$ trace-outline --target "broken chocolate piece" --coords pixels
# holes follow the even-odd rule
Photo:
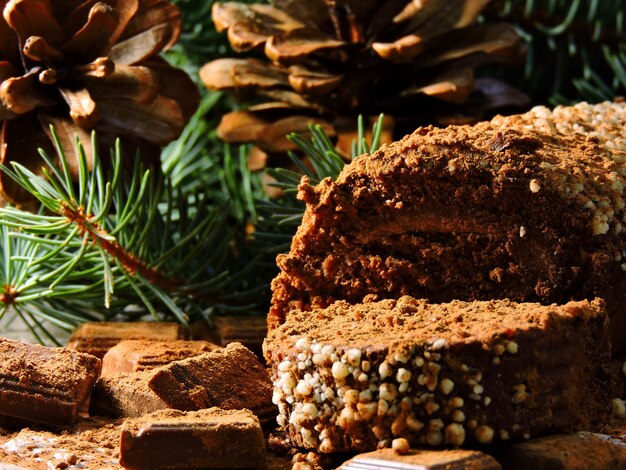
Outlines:
[[[205,338],[218,344],[224,346],[234,342],[239,342],[255,353],[260,358],[262,358],[262,345],[267,333],[267,322],[265,316],[216,316],[211,319],[213,323],[212,329],[203,323],[204,327],[197,327],[196,331],[200,338]]]
[[[125,468],[134,470],[181,469],[265,468],[266,458],[263,435],[258,419],[249,410],[222,410],[217,407],[193,412],[183,412],[176,410],[163,410],[137,419],[127,420],[122,427],[120,443],[120,464]]]
[[[82,405],[87,399],[100,371],[101,361],[93,356],[65,348],[53,348],[0,338],[0,414],[36,422],[57,425],[71,424],[77,417]]]
[[[100,378],[96,384],[92,395],[90,413],[94,415],[102,415],[116,418],[121,417],[139,417],[149,413],[167,408],[166,404],[148,387],[148,382],[154,374],[154,370],[149,370],[133,373],[119,373]]]
[[[91,354],[97,357],[102,358],[108,350],[123,340],[137,339],[142,340],[175,340],[184,338],[184,331],[180,324],[172,322],[86,322],[77,327],[68,341],[67,347],[73,349]]]
[[[161,341],[139,340],[125,340],[114,346],[103,356],[101,376],[105,376],[121,372],[125,373],[142,371],[168,364],[174,361],[189,358],[220,347],[207,341],[187,341],[183,340]]]
[[[258,416],[263,423],[275,417],[275,407],[272,403],[272,385],[265,369],[254,354],[240,343],[231,343],[225,348],[213,351],[191,358],[175,362],[155,370],[154,375],[147,384],[168,406],[181,410],[196,410],[216,406],[226,409],[249,409]]]
[[[500,470],[502,466],[492,457],[479,451],[467,450],[444,450],[440,451],[414,450],[404,455],[400,455],[389,449],[384,449],[359,455],[339,466],[339,470],[440,470],[452,469],[475,470]]]

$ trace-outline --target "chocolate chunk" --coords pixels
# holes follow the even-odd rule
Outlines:
[[[626,444],[620,440],[604,435],[585,432],[581,432],[571,435],[559,435],[546,437],[516,444],[505,449],[501,455],[501,461],[506,463],[506,468],[513,470],[523,469],[544,470],[595,469],[611,469],[626,468]]]
[[[120,372],[128,373],[152,369],[179,360],[195,356],[220,347],[207,341],[187,341],[183,340],[163,341],[137,340],[125,340],[114,346],[103,356],[101,376],[106,376]]]
[[[465,450],[448,450],[436,451],[414,450],[405,455],[400,455],[389,449],[385,449],[359,455],[341,465],[340,470],[377,470],[382,469],[397,470],[436,470],[453,469],[476,470],[500,470],[501,466],[494,458],[479,451]]]
[[[265,317],[255,316],[217,316],[212,318],[213,327],[209,328],[205,323],[195,325],[195,333],[199,339],[207,339],[220,345],[225,346],[233,342],[239,342],[255,353],[258,357],[262,358],[262,345],[267,333],[267,322]]]
[[[252,352],[239,343],[231,343],[224,349],[216,350],[191,358],[175,362],[157,369],[148,383],[149,387],[170,407],[182,410],[195,410],[217,406],[226,409],[250,409],[264,422],[274,418],[276,411],[272,401],[272,384],[266,371]]]
[[[135,373],[119,373],[100,378],[96,384],[92,398],[90,411],[92,415],[102,415],[114,417],[139,417],[149,413],[167,408],[166,404],[148,387],[148,382],[154,374],[153,370],[134,372]]]
[[[175,340],[184,338],[184,331],[180,324],[172,322],[88,322],[77,327],[68,341],[67,347],[73,349],[91,354],[97,357],[102,358],[108,350],[123,340],[137,339],[142,340]]]
[[[101,361],[93,356],[64,348],[53,348],[0,338],[0,414],[22,419],[56,425],[71,424],[77,417],[81,407],[87,399],[100,371]]]
[[[214,408],[192,412],[183,412],[175,410],[162,410],[135,420],[127,420],[122,427],[120,445],[120,464],[127,469],[165,469],[266,468],[266,459],[263,435],[258,419],[248,410],[228,411]]]

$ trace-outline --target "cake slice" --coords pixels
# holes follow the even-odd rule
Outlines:
[[[584,429],[610,414],[613,389],[606,313],[602,300],[571,302],[563,306],[497,301],[452,302],[447,304],[433,304],[406,296],[399,299],[355,305],[340,301],[325,309],[290,312],[282,325],[271,331],[264,345],[265,356],[272,366],[273,398],[279,409],[278,421],[294,445],[325,453],[348,450],[366,451],[389,446],[394,438],[406,438],[411,445],[454,446],[527,438],[551,432]]]
[[[626,347],[626,220],[624,188],[626,184],[626,103],[605,103],[593,106],[583,103],[574,107],[536,108],[523,115],[499,118],[473,126],[425,127],[371,155],[363,155],[346,166],[336,181],[325,180],[313,188],[304,180],[298,196],[306,202],[306,213],[288,254],[277,257],[281,272],[273,283],[273,301],[268,323],[271,330],[281,324],[290,310],[324,308],[341,299],[353,304],[408,295],[436,302],[501,299],[548,304],[601,297],[606,300],[615,349]]]

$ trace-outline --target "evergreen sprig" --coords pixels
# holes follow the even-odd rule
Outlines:
[[[84,150],[78,140],[79,175],[77,184],[72,181],[63,149],[56,139],[60,168],[42,151],[44,177],[37,175],[18,163],[1,169],[38,199],[43,211],[33,213],[11,207],[0,208],[2,235],[3,286],[0,301],[5,312],[12,308],[20,315],[26,314],[33,328],[45,332],[42,321],[51,321],[66,329],[91,318],[110,318],[119,314],[130,316],[149,311],[155,318],[172,315],[185,324],[192,316],[205,315],[208,307],[218,308],[231,305],[235,308],[245,306],[245,298],[232,299],[228,286],[234,280],[224,268],[230,255],[232,230],[226,223],[228,211],[199,193],[186,194],[173,188],[167,179],[136,164],[132,173],[123,173],[121,149],[118,145],[112,153],[111,169],[106,173],[96,150],[98,146],[94,136],[94,167],[90,172]],[[128,311],[128,304],[142,306],[139,310]],[[104,302],[105,309],[96,308]]]
[[[69,331],[78,323],[120,317],[131,319],[150,313],[155,319],[175,318],[184,324],[194,317],[207,319],[216,311],[263,313],[268,308],[270,280],[276,275],[275,254],[287,250],[303,214],[304,204],[294,197],[302,175],[306,174],[314,185],[326,177],[336,178],[345,164],[332,142],[319,126],[312,126],[310,141],[296,135],[289,136],[302,152],[289,154],[295,170],[279,169],[270,171],[284,195],[271,201],[263,191],[260,174],[250,172],[247,165],[249,147],[225,148],[221,161],[209,166],[211,176],[203,184],[173,186],[172,181],[178,162],[173,151],[168,175],[143,169],[138,158],[132,172],[123,171],[123,156],[119,145],[113,149],[108,171],[100,158],[95,133],[92,142],[94,157],[91,170],[81,143],[76,141],[79,164],[78,182],[72,180],[64,151],[55,135],[59,165],[42,150],[43,177],[15,162],[1,169],[41,202],[41,210],[35,213],[8,206],[0,208],[0,319],[10,312],[21,318],[39,341],[56,343],[57,339],[46,327],[51,324]],[[352,157],[378,149],[383,116],[373,128],[371,143],[365,137],[363,121],[359,120],[359,140],[354,144]],[[197,137],[190,131],[179,143],[181,149],[189,149]],[[307,158],[311,168],[304,164],[302,158]]]
[[[524,73],[521,77],[517,71],[505,72],[505,80],[528,93],[534,104],[561,104],[582,101],[597,102],[626,95],[626,0],[601,1],[597,0],[501,0],[492,3],[485,12],[486,18],[491,21],[498,19],[513,24],[529,46]]]

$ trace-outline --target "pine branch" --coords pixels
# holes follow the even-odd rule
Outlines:
[[[49,156],[41,152],[46,165],[44,179],[18,163],[1,169],[40,201],[45,212],[35,214],[10,207],[0,208],[0,225],[2,229],[3,288],[0,297],[4,312],[12,311],[25,318],[35,331],[46,331],[42,322],[51,321],[67,329],[79,322],[94,318],[108,318],[118,314],[126,315],[128,304],[138,304],[158,319],[164,309],[183,323],[195,315],[206,316],[207,308],[247,308],[247,298],[231,296],[233,279],[224,268],[234,234],[226,222],[229,211],[196,193],[189,195],[173,189],[167,180],[142,169],[138,162],[132,174],[122,173],[120,146],[115,149],[110,173],[106,173],[97,155],[97,142],[93,142],[94,155],[93,171],[89,172],[84,151],[77,141],[80,165],[78,183],[72,182],[64,153],[57,140],[57,149],[61,168],[57,168]],[[86,313],[104,301],[106,308],[105,314]]]
[[[226,147],[222,162],[213,166],[210,188],[188,193],[172,186],[170,180],[143,170],[139,163],[129,175],[121,171],[121,148],[114,149],[110,172],[105,172],[96,151],[92,171],[88,170],[85,154],[78,141],[79,177],[77,184],[71,180],[64,153],[57,141],[59,169],[44,152],[45,179],[17,163],[1,168],[41,202],[43,210],[34,214],[11,207],[0,208],[0,319],[8,314],[21,319],[41,342],[56,342],[46,325],[53,324],[68,331],[83,321],[109,319],[120,316],[131,319],[149,312],[157,319],[176,317],[181,323],[196,317],[207,319],[215,311],[265,313],[269,299],[269,283],[276,273],[275,254],[287,249],[303,214],[303,204],[294,196],[302,174],[284,168],[272,172],[285,193],[279,200],[270,201],[262,190],[261,175],[251,173],[247,167],[247,147],[233,153]],[[308,141],[298,136],[290,136],[311,164],[311,170],[293,153],[289,158],[315,183],[326,177],[336,178],[345,163],[321,128],[312,128],[312,139]],[[360,139],[354,146],[353,155],[374,151],[378,146],[382,120],[374,128],[372,142],[368,143],[360,120]],[[104,303],[106,309],[96,308]]]
[[[612,99],[620,95],[626,95],[626,0],[603,2],[596,0],[503,0],[494,3],[485,11],[485,17],[488,21],[501,20],[514,24],[527,43],[529,48],[524,76],[518,77],[511,73],[505,76],[506,80],[528,93],[536,104],[544,104],[548,101],[553,104],[570,103],[584,100],[594,102]]]

